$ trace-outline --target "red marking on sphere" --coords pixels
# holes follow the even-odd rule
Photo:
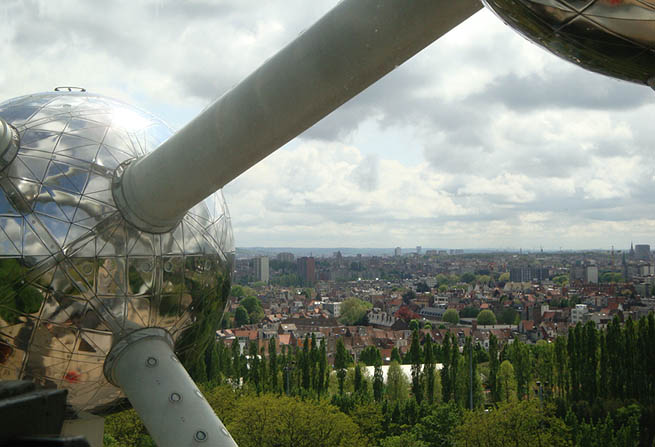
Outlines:
[[[79,381],[80,374],[74,371],[69,371],[64,375],[64,379],[68,382],[71,383],[75,383]]]

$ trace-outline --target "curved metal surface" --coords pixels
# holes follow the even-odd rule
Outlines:
[[[135,330],[146,327],[166,328],[175,341],[178,354],[192,348],[199,335],[193,322],[220,318],[227,298],[234,251],[229,214],[220,190],[192,208],[172,231],[161,234],[144,233],[126,222],[116,208],[111,191],[111,185],[115,170],[126,160],[144,155],[172,135],[170,129],[158,119],[140,110],[117,101],[88,93],[58,92],[27,96],[0,103],[0,117],[16,128],[21,137],[21,147],[15,159],[0,175],[0,357],[0,379],[31,379],[44,386],[69,389],[69,403],[76,410],[106,413],[123,397],[120,390],[108,383],[103,374],[103,362],[115,342]]]
[[[609,76],[640,84],[651,85],[650,81],[655,75],[655,1],[651,0],[483,0],[485,4],[510,26],[532,41],[560,57],[589,70]]]

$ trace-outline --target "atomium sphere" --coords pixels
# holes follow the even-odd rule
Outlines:
[[[645,84],[655,88],[655,0],[483,0],[502,20],[532,41],[553,53],[588,70],[636,83]]]
[[[84,410],[100,414],[111,412],[123,397],[119,389],[107,382],[103,374],[103,363],[113,344],[129,332],[146,327],[160,327],[169,331],[181,356],[190,355],[213,336],[211,332],[222,316],[229,291],[234,249],[229,214],[220,191],[193,207],[172,231],[161,234],[144,233],[126,222],[116,208],[112,195],[112,179],[123,162],[145,155],[173,134],[166,125],[151,115],[115,100],[82,92],[52,92],[21,97],[0,104],[0,116],[17,129],[21,138],[20,149],[14,160],[0,172],[0,352],[0,380],[30,379],[44,386],[68,389],[68,402],[74,411]]]

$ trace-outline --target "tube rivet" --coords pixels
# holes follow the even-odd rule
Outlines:
[[[146,361],[146,366],[150,368],[156,367],[158,364],[158,360],[154,357],[148,357]]]
[[[176,403],[181,401],[182,400],[182,396],[178,393],[177,392],[173,392],[170,396],[169,399],[171,402]]]
[[[198,442],[203,442],[207,440],[208,436],[206,432],[201,430],[198,430],[194,435],[194,440]]]

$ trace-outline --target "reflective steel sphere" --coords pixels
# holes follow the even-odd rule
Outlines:
[[[152,234],[137,230],[124,220],[114,204],[111,191],[113,175],[123,162],[144,155],[169,137],[172,132],[160,120],[140,110],[117,101],[88,93],[56,92],[22,97],[0,104],[0,115],[20,133],[20,149],[12,162],[0,172],[0,352],[0,379],[31,379],[45,386],[69,389],[69,403],[75,411],[109,412],[122,397],[120,390],[107,382],[103,374],[103,363],[114,342],[133,330],[145,327],[160,327],[169,331],[176,342],[176,350],[180,356],[191,355],[214,335],[212,330],[221,318],[229,291],[234,248],[228,211],[220,191],[193,207],[172,232]]]
[[[655,88],[655,0],[483,0],[485,4],[505,22],[532,41],[561,57],[594,72],[637,83],[650,85]]]

